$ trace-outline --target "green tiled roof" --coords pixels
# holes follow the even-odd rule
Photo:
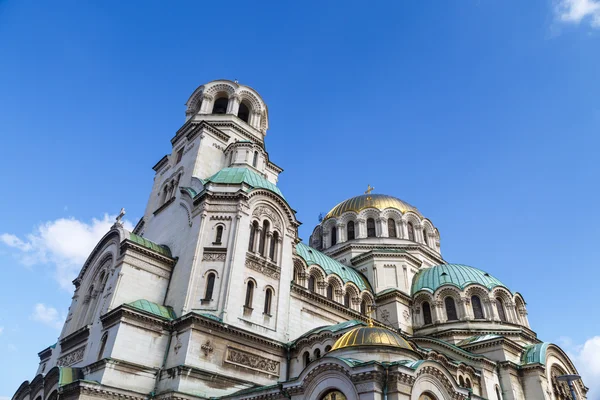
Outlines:
[[[503,337],[501,335],[491,334],[488,334],[484,335],[472,336],[457,343],[458,346],[463,346],[481,342],[488,340],[489,340],[495,339]]]
[[[371,290],[365,278],[357,271],[350,267],[348,267],[341,263],[310,247],[302,243],[298,243],[296,247],[297,252],[306,262],[309,266],[315,264],[320,265],[325,271],[328,274],[334,273],[340,277],[344,283],[351,282],[357,285],[360,290]]]
[[[497,286],[505,286],[497,279],[485,272],[476,268],[465,265],[457,264],[444,264],[421,270],[413,279],[412,294],[414,294],[421,290],[425,290],[433,292],[442,286],[448,284],[456,286],[462,289],[471,284],[481,284],[490,290]]]
[[[137,244],[147,248],[167,257],[172,257],[170,249],[166,246],[157,244],[148,240],[145,238],[130,232],[130,237],[129,239]]]
[[[540,343],[533,345],[527,346],[521,358],[521,365],[534,364],[545,364],[546,360],[546,351],[550,343],[544,342],[545,343]]]
[[[335,332],[360,325],[366,325],[364,322],[356,320],[348,320],[350,321],[345,321],[337,324],[318,327],[308,331],[296,339],[288,343],[288,347],[289,346],[293,345],[301,339],[308,336],[326,331]]]
[[[64,367],[59,367],[59,379],[58,386],[61,387],[76,381],[83,379],[84,376],[80,368]]]
[[[135,308],[155,315],[167,319],[173,319],[177,318],[174,312],[171,307],[166,307],[144,299],[141,299],[128,304]]]
[[[277,194],[283,198],[283,194],[278,187],[257,173],[247,168],[237,167],[231,167],[229,168],[224,168],[209,178],[204,181],[205,184],[209,182],[227,184],[238,184],[245,183],[254,188],[261,188],[269,190]]]

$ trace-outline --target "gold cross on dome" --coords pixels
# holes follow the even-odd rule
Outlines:
[[[371,187],[369,184],[368,187],[366,191],[363,193],[368,194],[370,194],[374,189],[374,187]]]

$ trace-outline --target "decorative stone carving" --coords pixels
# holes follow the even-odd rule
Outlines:
[[[205,343],[201,345],[201,349],[203,350],[205,357],[208,357],[210,353],[212,353],[214,349],[213,348],[209,340],[207,340],[206,343]]]
[[[410,314],[408,310],[404,310],[403,312],[403,316],[406,322],[407,321],[408,321],[410,317]]]
[[[182,345],[181,341],[178,335],[176,339],[176,345],[175,343],[174,350],[175,354],[178,354],[178,351],[181,349]]]
[[[280,362],[273,360],[257,355],[241,350],[230,347],[228,347],[226,355],[225,362],[268,374],[275,376],[279,376],[279,372]]]
[[[222,261],[224,262],[226,258],[226,253],[222,253],[222,252],[217,253],[205,252],[202,259],[204,261]]]
[[[253,212],[253,216],[259,217],[263,216],[263,215],[267,217],[273,222],[273,226],[281,231],[282,224],[281,220],[275,211],[270,207],[265,205],[261,205],[256,208]]]
[[[61,357],[57,360],[57,366],[69,366],[74,364],[82,360],[84,355],[85,350],[85,346],[77,349]]]
[[[275,279],[279,279],[280,275],[280,268],[271,263],[264,260],[255,260],[253,256],[253,258],[247,257],[246,259],[245,266],[248,268],[258,272],[268,277]]]

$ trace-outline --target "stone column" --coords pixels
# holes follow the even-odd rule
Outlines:
[[[399,238],[405,239],[408,237],[407,232],[406,221],[405,221],[401,219],[398,222],[398,234]]]
[[[259,252],[260,238],[261,240],[263,228],[259,225],[257,229],[256,229],[253,247],[253,252],[256,254],[260,253]]]
[[[227,114],[232,114],[237,116],[239,111],[239,107],[241,102],[239,95],[235,94],[232,94],[229,98],[227,112]]]
[[[265,258],[268,258],[266,259],[271,260],[270,255],[270,249],[271,241],[273,240],[272,235],[272,231],[268,231],[265,236]]]
[[[378,218],[379,226],[380,228],[379,237],[389,237],[388,232],[387,221],[385,218],[381,217],[382,218]]]
[[[491,311],[491,315],[488,317],[494,321],[500,321],[499,315],[497,309],[496,301],[494,297],[489,297],[487,298],[482,300],[488,305],[488,309]]]
[[[460,319],[461,320],[471,320],[474,318],[473,316],[471,304],[470,299],[466,297],[461,297],[459,303],[462,309],[462,315]]]
[[[343,228],[342,230],[343,224],[336,224],[337,238],[337,242],[340,243],[344,241],[343,238]]]
[[[260,111],[256,110],[252,110],[251,112],[250,119],[249,118],[250,125],[259,130],[260,130],[261,116]]]
[[[413,226],[414,230],[415,242],[422,243],[424,242],[423,237],[423,226],[419,224],[417,224]]]
[[[357,238],[366,238],[366,220],[364,219],[357,219],[356,221],[357,223],[355,229],[356,227],[358,228],[358,232],[355,232],[356,239]]]
[[[214,97],[208,94],[203,94],[203,97],[201,105],[199,112],[199,114],[209,114],[212,112],[212,108],[214,103]]]

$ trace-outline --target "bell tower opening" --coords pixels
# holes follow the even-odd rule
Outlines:
[[[247,123],[249,122],[250,113],[250,109],[249,108],[245,102],[242,102],[239,107],[238,116],[240,119]]]
[[[216,99],[213,107],[212,114],[226,114],[228,105],[228,98],[224,97],[219,97],[221,98]]]

